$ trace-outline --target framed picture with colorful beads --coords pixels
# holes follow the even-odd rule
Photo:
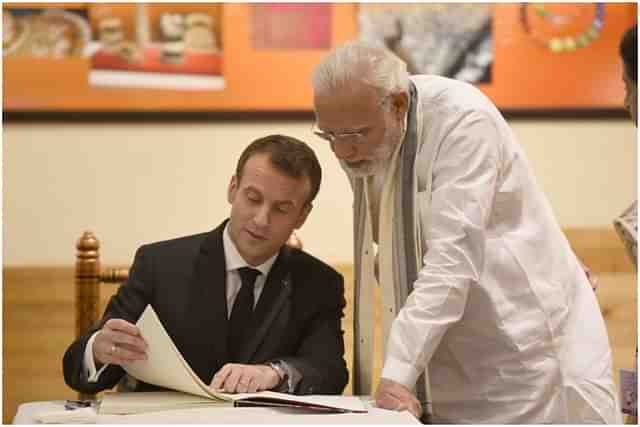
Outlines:
[[[6,118],[37,113],[208,113],[213,112],[312,113],[311,69],[333,48],[356,37],[387,46],[407,62],[411,74],[437,74],[470,82],[486,93],[503,112],[531,114],[622,112],[624,91],[618,45],[623,33],[637,22],[637,4],[631,3],[283,3],[3,3],[3,110]]]
[[[361,4],[358,11],[359,38],[387,46],[407,62],[411,74],[437,74],[466,81],[476,85],[491,98],[501,110],[508,112],[555,112],[612,111],[621,110],[624,93],[621,62],[618,53],[618,44],[625,31],[636,23],[637,7],[636,3],[463,3]]]

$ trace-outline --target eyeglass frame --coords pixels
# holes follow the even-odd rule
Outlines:
[[[372,126],[366,126],[359,130],[349,130],[342,132],[336,133],[329,131],[324,131],[318,128],[317,121],[311,125],[311,130],[316,136],[329,142],[332,144],[341,139],[354,138],[358,144],[365,138],[367,133],[372,129]],[[391,96],[384,96],[381,100],[376,106],[383,106]]]
[[[370,127],[365,128],[361,130],[353,131],[348,131],[337,133],[332,132],[328,131],[323,131],[318,128],[316,123],[314,123],[311,130],[316,136],[325,140],[331,143],[335,143],[336,141],[343,140],[350,138],[354,138],[358,142],[362,140],[370,129]]]

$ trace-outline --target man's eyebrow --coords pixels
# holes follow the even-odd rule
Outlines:
[[[279,205],[283,205],[285,204],[290,205],[295,207],[296,205],[295,201],[288,199],[285,200],[276,200],[275,199],[274,204]],[[262,196],[262,192],[260,191],[255,187],[251,185],[246,186],[244,191],[257,193],[258,195]]]

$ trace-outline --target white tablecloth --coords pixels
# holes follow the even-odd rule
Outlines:
[[[192,424],[295,424],[299,425],[310,424],[420,424],[408,411],[403,412],[389,411],[369,406],[369,414],[326,414],[301,412],[294,409],[276,408],[263,408],[245,407],[239,408],[225,407],[201,408],[181,410],[175,410],[133,415],[99,415],[91,408],[82,409],[84,423],[111,424]],[[58,411],[64,411],[64,401],[43,401],[20,404],[12,424],[36,424],[36,415]]]

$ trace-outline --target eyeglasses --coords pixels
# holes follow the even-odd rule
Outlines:
[[[352,143],[360,143],[364,141],[367,135],[372,130],[371,126],[356,130],[349,130],[337,133],[329,131],[325,131],[319,128],[315,122],[312,126],[312,132],[317,136],[331,143],[334,143],[338,141],[348,141]],[[377,104],[377,106],[384,107],[390,97],[384,96]]]
[[[353,143],[358,143],[362,142],[365,138],[370,128],[366,128],[359,130],[352,130],[336,133],[328,131],[324,131],[319,128],[315,122],[312,127],[312,132],[317,136],[331,143],[338,141],[349,141]]]

